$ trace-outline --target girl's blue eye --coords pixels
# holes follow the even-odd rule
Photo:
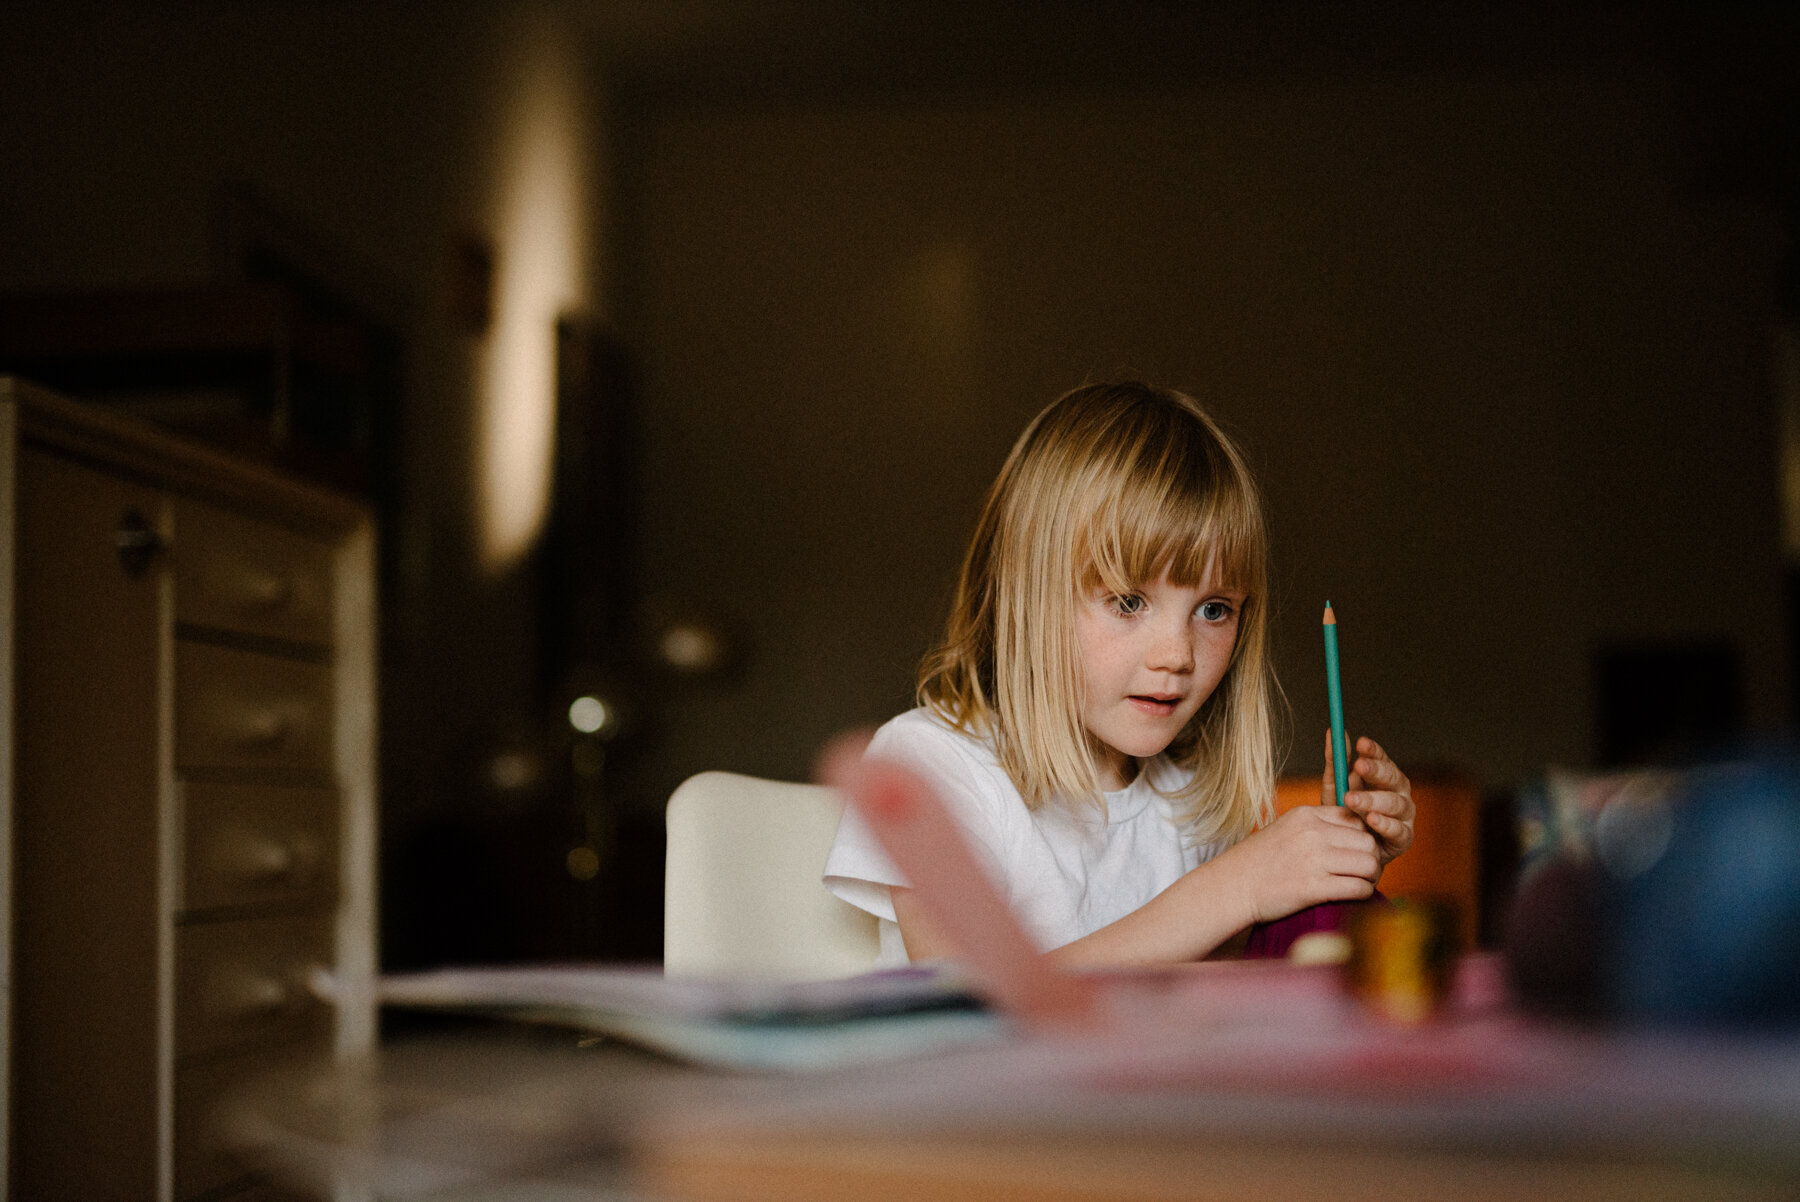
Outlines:
[[[1142,611],[1145,605],[1145,599],[1141,596],[1133,594],[1115,597],[1113,604],[1117,611],[1123,615],[1134,615]]]
[[[1201,617],[1208,622],[1216,622],[1223,621],[1231,615],[1231,607],[1227,602],[1216,600],[1209,600],[1201,605],[1199,611]]]

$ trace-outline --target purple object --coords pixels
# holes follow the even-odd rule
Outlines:
[[[1255,924],[1251,929],[1243,954],[1246,959],[1284,959],[1294,941],[1309,933],[1347,931],[1361,907],[1391,904],[1378,890],[1371,898],[1357,901],[1327,902],[1305,908],[1280,919]]]

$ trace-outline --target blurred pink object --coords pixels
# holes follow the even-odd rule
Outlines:
[[[853,738],[835,743],[821,760],[821,776],[844,794],[879,838],[885,851],[910,881],[916,901],[933,926],[955,949],[978,989],[1029,1026],[1041,1029],[1097,1026],[1102,1018],[1092,982],[1057,969],[1039,952],[967,844],[952,817],[925,782],[902,765],[862,755],[867,740]]]

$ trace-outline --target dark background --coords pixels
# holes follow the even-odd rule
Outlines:
[[[220,3],[9,5],[0,42],[0,363],[367,495],[383,517],[383,953],[390,966],[541,955],[653,958],[659,953],[661,805],[681,778],[709,767],[800,779],[823,738],[907,706],[915,662],[935,632],[980,494],[1025,419],[1087,377],[1137,373],[1198,393],[1244,441],[1265,485],[1274,535],[1277,659],[1297,730],[1290,770],[1312,771],[1324,707],[1315,623],[1328,595],[1341,615],[1350,719],[1410,767],[1453,766],[1499,794],[1553,763],[1580,767],[1679,758],[1785,729],[1792,711],[1783,463],[1800,391],[1794,257],[1800,68],[1792,6],[1526,6],[1479,14],[1437,5],[657,3]],[[581,693],[604,698],[619,724],[584,736],[563,715]],[[569,871],[575,847],[596,853],[591,879]]]

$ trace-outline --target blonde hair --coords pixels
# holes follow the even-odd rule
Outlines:
[[[1193,776],[1176,794],[1183,822],[1195,842],[1241,838],[1269,817],[1274,781],[1273,669],[1267,650],[1267,539],[1258,491],[1238,449],[1192,398],[1172,390],[1124,381],[1076,388],[1045,408],[1022,433],[990,490],[961,570],[944,638],[921,666],[918,699],[959,729],[987,737],[1029,808],[1056,796],[1101,805],[1094,752],[1081,718],[1083,680],[1074,627],[1077,598],[1098,584],[1122,596],[1166,576],[1177,586],[1195,587],[1216,571],[1215,583],[1246,594],[1227,674],[1165,753]]]

